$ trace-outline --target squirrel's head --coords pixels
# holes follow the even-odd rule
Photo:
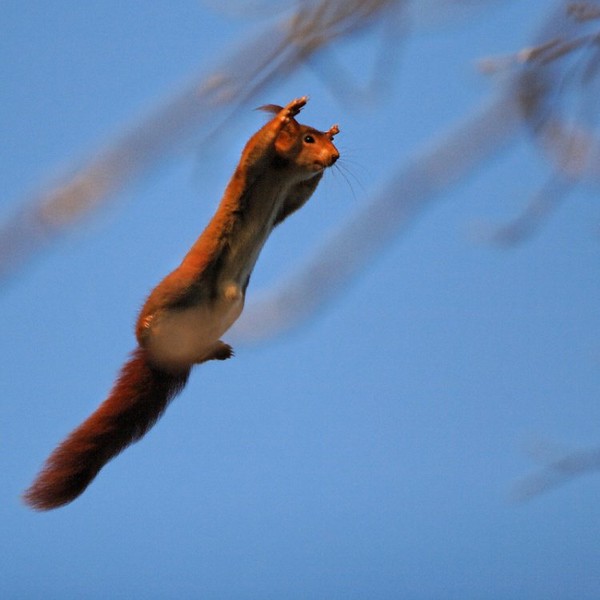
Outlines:
[[[275,152],[284,165],[299,171],[303,179],[312,177],[323,172],[327,168],[332,166],[340,156],[339,152],[333,142],[334,136],[339,133],[339,127],[335,125],[325,132],[299,123],[292,117],[287,124],[281,130],[275,142]],[[259,108],[268,112],[279,113],[283,108],[276,105],[267,105]]]

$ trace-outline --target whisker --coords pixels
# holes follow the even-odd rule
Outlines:
[[[343,179],[344,179],[350,190],[353,198],[355,201],[358,199],[351,180],[350,175],[354,177],[355,182],[360,186],[362,191],[365,192],[365,188],[357,177],[349,170],[342,165],[339,162],[334,165],[333,173],[339,173]]]

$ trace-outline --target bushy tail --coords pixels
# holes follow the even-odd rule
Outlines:
[[[90,417],[77,428],[57,447],[47,460],[42,470],[32,485],[24,494],[24,501],[34,509],[47,510],[59,507],[72,501],[84,491],[104,465],[128,446],[142,437],[160,417],[171,399],[186,385],[190,369],[176,375],[160,371],[150,365],[143,349],[137,348],[123,368],[109,396]]]

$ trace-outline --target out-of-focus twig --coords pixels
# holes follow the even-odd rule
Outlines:
[[[502,245],[510,245],[521,242],[529,237],[539,226],[542,221],[547,218],[566,197],[572,188],[573,182],[553,173],[534,195],[521,214],[503,226],[485,227],[480,226],[476,232],[476,237],[484,241],[490,241]]]
[[[521,242],[534,232],[553,209],[565,198],[572,187],[582,181],[595,184],[600,183],[600,135],[598,131],[598,93],[600,89],[600,30],[596,21],[600,16],[600,1],[560,3],[541,31],[534,45],[523,49],[511,56],[485,60],[481,67],[488,72],[517,70],[515,90],[526,131],[548,161],[551,173],[522,213],[506,225],[500,227],[486,238],[506,245]]]
[[[589,2],[570,2],[567,9],[569,14],[579,21],[584,21],[600,19],[600,8],[594,6]]]
[[[584,474],[600,470],[600,448],[592,448],[579,450],[547,462],[543,468],[538,472],[524,478],[514,487],[512,495],[516,501],[526,501],[549,490],[564,484],[573,479]]]

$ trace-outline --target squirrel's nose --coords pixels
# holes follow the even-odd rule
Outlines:
[[[340,157],[339,152],[337,152],[333,154],[332,153],[330,161],[330,165],[333,165],[339,158]]]

